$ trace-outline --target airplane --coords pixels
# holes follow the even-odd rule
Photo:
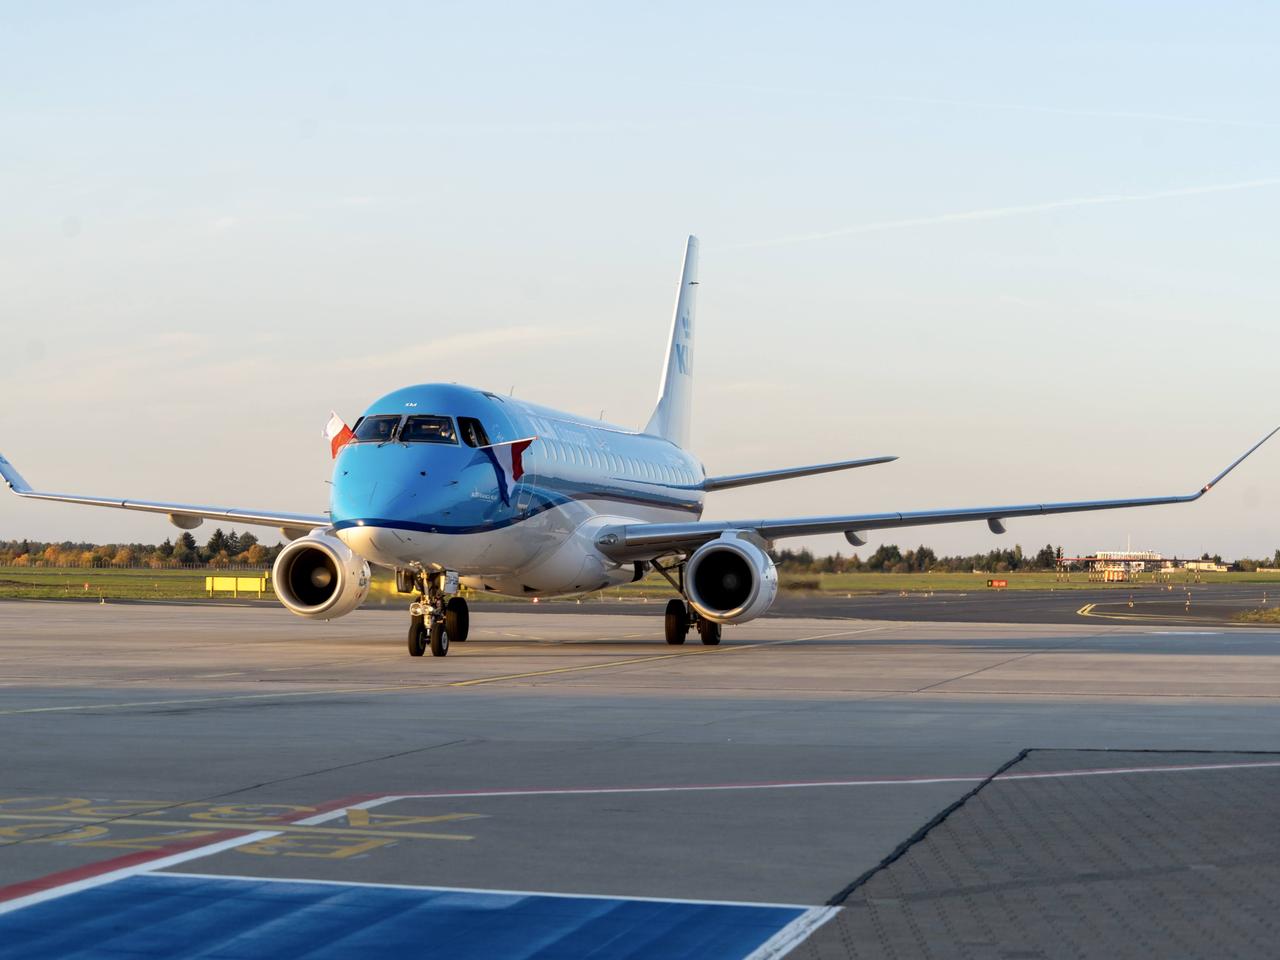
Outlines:
[[[335,457],[329,512],[314,515],[37,491],[0,455],[0,475],[20,497],[165,514],[179,529],[190,530],[209,520],[278,527],[289,541],[273,565],[272,578],[278,598],[288,610],[304,618],[335,619],[357,609],[368,593],[372,564],[394,570],[397,591],[410,597],[409,654],[443,656],[469,634],[469,607],[459,588],[525,598],[581,595],[659,572],[678,594],[665,606],[665,642],[680,646],[694,628],[705,645],[719,644],[723,625],[743,623],[765,614],[776,597],[779,582],[769,551],[778,539],[840,532],[855,546],[866,544],[868,531],[979,520],[999,535],[1010,518],[1192,502],[1199,499],[1275,433],[1275,429],[1195,493],[1154,497],[880,513],[706,521],[701,518],[707,493],[887,463],[898,458],[882,456],[711,477],[689,449],[699,241],[688,238],[657,401],[646,427],[638,431],[551,409],[489,391],[444,382],[404,387],[375,400],[350,429],[338,419],[325,429]]]

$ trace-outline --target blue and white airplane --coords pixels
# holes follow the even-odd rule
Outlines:
[[[1007,518],[1190,502],[1198,499],[1280,428],[1276,429],[1195,493],[1157,497],[866,514],[702,521],[705,494],[715,491],[885,463],[897,458],[886,456],[712,477],[687,447],[690,423],[698,243],[688,238],[658,402],[646,427],[639,432],[468,387],[448,384],[410,385],[373,402],[336,454],[329,514],[313,515],[43,492],[32,489],[2,456],[0,473],[14,492],[23,497],[166,514],[178,528],[191,529],[208,520],[279,527],[290,540],[273,567],[274,588],[285,607],[301,617],[331,619],[350,613],[367,597],[371,563],[395,570],[398,591],[412,596],[408,648],[411,655],[446,655],[451,641],[466,640],[470,613],[459,587],[519,597],[572,596],[639,579],[651,568],[667,579],[678,595],[665,608],[666,643],[683,644],[692,626],[706,645],[719,644],[722,625],[746,622],[768,611],[777,593],[777,573],[768,552],[776,539],[842,532],[853,545],[863,545],[868,531],[963,521],[985,521],[993,533],[1003,533]]]

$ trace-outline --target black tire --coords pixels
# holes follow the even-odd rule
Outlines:
[[[411,617],[408,635],[408,651],[411,656],[422,657],[426,648],[426,641],[423,616]]]
[[[685,643],[689,627],[689,619],[687,609],[684,602],[678,599],[670,599],[666,607],[664,622],[666,643],[670,645],[681,645]]]
[[[448,600],[445,607],[445,625],[451,642],[466,642],[469,630],[469,606],[464,598],[455,596]]]
[[[699,621],[698,625],[698,629],[703,645],[712,646],[718,645],[721,641],[721,624],[704,619]]]
[[[446,626],[442,618],[436,618],[432,622],[429,633],[429,646],[433,657],[442,657],[448,655],[449,645],[449,634]]]

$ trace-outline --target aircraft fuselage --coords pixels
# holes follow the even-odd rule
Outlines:
[[[594,534],[601,526],[623,522],[697,521],[703,511],[703,464],[668,440],[464,386],[431,384],[405,387],[373,402],[362,417],[449,417],[453,439],[356,441],[343,446],[334,464],[331,512],[335,534],[357,553],[384,566],[458,572],[469,587],[517,596],[560,595],[585,592],[634,579],[635,565],[612,563],[594,549]],[[517,480],[484,448],[536,437],[520,455],[522,471]],[[470,432],[476,422],[484,433],[478,438]]]

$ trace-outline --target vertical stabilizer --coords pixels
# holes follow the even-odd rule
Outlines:
[[[692,391],[692,361],[693,339],[696,308],[698,244],[697,237],[689,236],[673,318],[668,352],[660,387],[658,401],[644,432],[663,437],[683,448],[687,446],[689,437]]]

